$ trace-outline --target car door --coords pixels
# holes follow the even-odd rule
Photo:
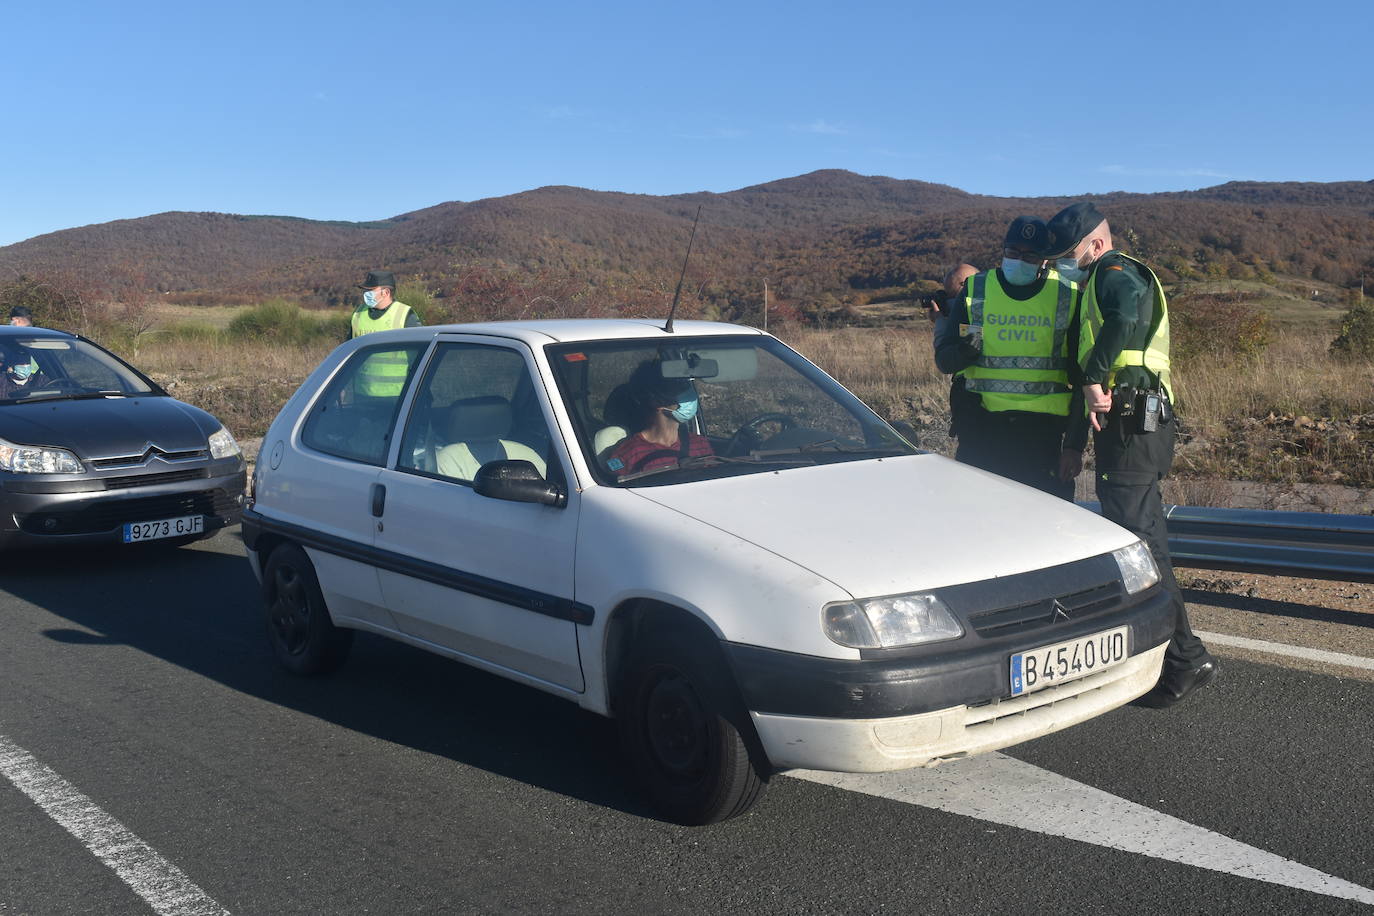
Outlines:
[[[527,459],[551,481],[566,482],[568,465],[561,438],[553,435],[547,396],[525,345],[493,338],[459,337],[439,342],[416,386],[393,466],[378,477],[386,499],[374,543],[385,559],[379,571],[384,601],[403,632],[489,666],[576,691],[584,688],[574,622],[583,618],[573,600],[573,567],[578,508],[576,493],[561,507],[488,498],[474,491],[472,481],[478,468],[493,460]]]
[[[353,353],[324,387],[300,422],[294,448],[264,456],[274,470],[264,480],[277,491],[267,503],[289,506],[291,511],[278,519],[310,530],[300,537],[311,558],[331,614],[340,622],[359,622],[383,629],[396,630],[395,622],[385,608],[376,568],[368,557],[375,543],[379,477],[386,460],[405,391],[430,341],[364,347]],[[408,369],[405,378],[382,389],[367,381],[368,368],[379,358],[393,358],[400,353],[406,357]]]

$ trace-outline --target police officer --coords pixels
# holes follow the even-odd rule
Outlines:
[[[396,279],[391,271],[372,270],[368,272],[360,289],[364,290],[362,302],[351,315],[349,339],[378,331],[420,326],[422,322],[417,314],[406,304],[395,300]],[[400,394],[409,370],[408,358],[403,351],[372,354],[358,372],[357,393],[365,397],[394,398]]]
[[[1115,249],[1107,221],[1091,202],[1069,205],[1050,220],[1048,251],[1059,274],[1080,284],[1076,382],[1080,383],[1094,436],[1096,491],[1104,516],[1138,535],[1150,547],[1164,585],[1176,603],[1175,632],[1166,650],[1164,666],[1158,685],[1141,700],[1146,705],[1164,708],[1215,679],[1220,665],[1192,632],[1170,559],[1159,483],[1172,465],[1176,425],[1172,410],[1167,301],[1158,277],[1146,264]],[[1066,453],[1067,469],[1081,468],[1081,454],[1089,423],[1078,422],[1070,432]]]
[[[406,304],[395,300],[396,280],[392,271],[373,270],[368,272],[364,281],[358,288],[364,290],[363,301],[354,311],[351,317],[349,339],[377,331],[419,326],[423,324],[417,314]]]
[[[1071,500],[1074,483],[1060,479],[1062,443],[1073,398],[1068,372],[1071,351],[1069,337],[1076,288],[1044,268],[1047,230],[1044,220],[1020,216],[1010,224],[1004,243],[1002,267],[976,274],[967,281],[962,298],[954,303],[950,314],[936,321],[935,358],[941,372],[962,374],[970,398],[959,415],[957,460]]]

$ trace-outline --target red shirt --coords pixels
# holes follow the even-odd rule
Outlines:
[[[637,433],[621,441],[607,457],[607,466],[621,477],[659,468],[676,466],[681,452],[681,445],[666,446],[647,440],[642,433]],[[706,437],[693,433],[688,433],[687,446],[687,457],[697,457],[710,456],[714,453],[709,441]]]

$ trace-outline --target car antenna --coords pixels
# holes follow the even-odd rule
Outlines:
[[[701,206],[699,204],[694,220],[688,247],[668,318],[663,329],[667,333],[673,333],[673,324],[675,311],[678,304],[688,262],[690,255],[701,210]]]

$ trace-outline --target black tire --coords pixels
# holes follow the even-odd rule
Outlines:
[[[617,717],[623,744],[633,770],[655,809],[667,819],[685,825],[714,824],[745,813],[763,796],[767,782],[765,772],[752,760],[746,736],[753,737],[753,729],[717,647],[701,639],[683,639],[680,634],[675,638],[652,637],[632,649],[617,705]]]
[[[297,675],[317,675],[332,672],[346,660],[353,641],[353,630],[334,626],[323,598],[313,566],[303,549],[293,543],[284,543],[273,549],[265,569],[262,586],[268,635],[276,659],[286,669]]]

